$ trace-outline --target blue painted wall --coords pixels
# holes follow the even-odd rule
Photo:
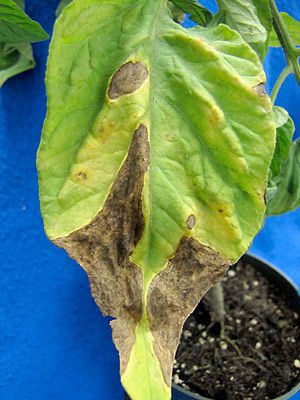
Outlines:
[[[120,384],[118,355],[112,343],[108,317],[104,319],[91,297],[87,278],[83,270],[62,251],[51,244],[45,236],[39,209],[37,177],[35,159],[46,110],[44,77],[49,41],[34,45],[34,52],[38,67],[7,82],[0,91],[0,220],[0,261],[0,400],[41,400],[45,399],[60,400],[123,400],[123,390]],[[253,252],[275,263],[300,285],[299,265],[300,215],[299,211],[279,217],[270,218],[252,246]],[[55,18],[54,13],[59,0],[26,0],[26,9],[30,16],[40,22],[47,32],[51,33]],[[277,103],[289,109],[299,132],[300,128],[299,108],[300,94],[293,77],[289,77],[279,95]],[[283,57],[280,50],[274,50],[275,61],[268,58],[266,66],[270,86],[279,74]],[[300,20],[298,0],[286,2],[278,1],[279,8],[288,11]],[[211,0],[202,4],[214,4]]]

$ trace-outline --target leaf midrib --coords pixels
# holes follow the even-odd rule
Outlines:
[[[151,141],[151,137],[153,122],[153,103],[155,88],[153,82],[155,81],[154,76],[154,69],[156,54],[156,45],[158,34],[160,30],[161,24],[159,23],[163,9],[166,5],[166,0],[159,0],[160,2],[157,12],[154,19],[153,26],[150,38],[150,44],[149,48],[150,52],[150,58],[149,62],[150,66],[149,81],[150,79],[149,94],[150,99],[149,104],[149,165],[149,211],[150,209],[149,216],[148,232],[147,245],[147,251],[145,257],[145,265],[143,269],[144,281],[144,295],[146,291],[145,273],[145,269],[149,265],[150,251],[150,247],[152,220],[152,160]],[[146,296],[144,299],[144,303],[146,306]]]
[[[150,44],[149,48],[150,52],[150,58],[149,62],[150,66],[149,79],[150,84],[149,87],[149,131],[148,135],[149,145],[149,208],[149,215],[148,232],[146,252],[144,260],[144,266],[142,266],[143,280],[143,315],[141,323],[142,332],[145,351],[145,356],[149,386],[149,395],[151,400],[154,400],[151,391],[151,378],[149,369],[148,354],[148,349],[144,327],[143,320],[147,321],[147,314],[146,310],[147,300],[147,294],[150,283],[146,281],[146,269],[149,265],[152,219],[152,162],[151,139],[151,135],[153,123],[153,115],[152,111],[153,107],[154,92],[155,88],[153,85],[153,74],[156,55],[156,43],[161,24],[159,24],[163,8],[166,6],[166,0],[160,0],[160,3],[156,13],[150,38]]]

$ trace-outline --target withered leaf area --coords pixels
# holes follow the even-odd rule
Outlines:
[[[114,341],[120,353],[121,373],[125,371],[135,339],[136,324],[143,318],[143,278],[141,269],[130,261],[130,256],[142,236],[144,229],[144,219],[142,207],[142,194],[145,174],[149,164],[149,146],[147,128],[141,124],[134,134],[128,156],[117,177],[103,208],[90,224],[66,237],[53,240],[56,245],[63,248],[84,268],[89,278],[92,294],[103,314],[116,318],[112,323]],[[196,306],[199,300],[227,269],[229,262],[208,248],[199,244],[195,239],[184,237],[181,242],[175,255],[166,268],[153,279],[148,294],[147,316],[150,323],[150,328],[155,340],[154,350],[160,362],[165,382],[170,386],[172,370],[172,363],[178,343],[182,326],[186,318]]]
[[[95,217],[91,223],[66,237],[54,240],[55,244],[65,249],[71,257],[75,259],[85,270],[89,278],[92,295],[104,315],[109,315],[117,319],[112,322],[114,341],[120,353],[121,363],[121,373],[125,368],[129,358],[130,352],[135,341],[135,326],[142,316],[142,274],[141,269],[131,262],[129,258],[142,235],[144,228],[144,219],[142,211],[141,195],[143,188],[143,179],[149,163],[149,149],[147,128],[141,124],[134,134],[128,156],[117,176],[109,195],[101,212]]]
[[[224,275],[230,265],[229,261],[209,248],[200,244],[195,239],[188,237],[184,237],[179,246],[173,259],[169,261],[168,266],[155,277],[152,282],[148,294],[148,317],[153,335],[155,340],[154,345],[154,349],[162,367],[165,382],[170,385],[172,376],[172,372],[173,362],[178,344],[183,324],[188,316],[192,312],[206,292]]]

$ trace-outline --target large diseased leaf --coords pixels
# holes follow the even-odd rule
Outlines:
[[[11,43],[34,42],[48,39],[48,35],[38,23],[29,18],[21,8],[12,0],[0,0],[0,43]],[[21,5],[23,3],[18,3]]]
[[[257,53],[262,62],[267,51],[268,43],[268,33],[270,30],[269,22],[268,21],[271,17],[267,0],[260,1],[258,0],[217,0],[221,13],[223,10],[223,22],[241,34],[243,38]]]
[[[48,111],[38,155],[38,163],[41,207],[47,235],[81,264],[89,276],[93,296],[104,314],[113,316],[113,337],[120,354],[121,380],[133,400],[164,400],[170,397],[172,363],[183,322],[203,295],[248,248],[254,236],[260,228],[265,211],[264,193],[275,140],[275,130],[270,102],[263,89],[265,76],[256,53],[244,42],[239,34],[222,25],[208,29],[197,27],[187,30],[173,22],[165,0],[126,0],[119,2],[100,0],[75,0],[57,21],[50,49],[46,82],[48,98]]]

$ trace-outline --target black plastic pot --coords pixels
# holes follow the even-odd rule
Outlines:
[[[258,257],[249,254],[244,255],[244,260],[250,264],[258,270],[271,282],[276,286],[280,288],[281,292],[287,299],[291,308],[300,316],[300,298],[298,289],[296,285],[283,273],[277,268],[269,263]],[[172,387],[172,400],[191,400],[195,399],[202,400],[213,400],[199,395],[198,395],[184,389],[177,385],[173,384]],[[300,380],[297,385],[293,387],[290,391],[285,394],[275,398],[274,400],[285,400],[291,398],[300,388]]]
[[[280,288],[282,294],[284,294],[292,309],[300,316],[300,297],[297,286],[283,273],[277,268],[269,263],[258,257],[249,254],[244,255],[244,260],[250,264],[258,270],[276,286]],[[198,395],[186,390],[175,384],[172,384],[172,400],[192,400],[196,399],[201,400],[214,400]],[[274,400],[284,400],[288,399],[294,395],[300,388],[300,380],[297,385],[293,387],[290,391],[285,394],[275,398]],[[127,394],[125,394],[125,400],[130,400]]]

